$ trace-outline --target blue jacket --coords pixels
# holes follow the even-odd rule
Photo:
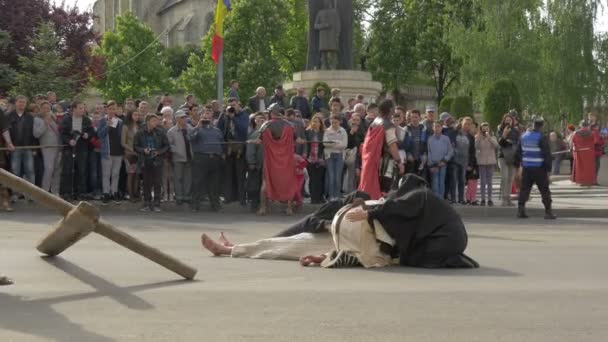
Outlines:
[[[100,153],[102,158],[108,159],[110,154],[109,135],[108,135],[110,127],[107,118],[103,117],[105,118],[101,119],[99,125],[97,129],[97,138],[99,139],[101,147]],[[118,133],[119,137],[119,142],[121,137],[123,123],[121,119],[118,119],[118,121],[116,129]]]
[[[249,116],[246,111],[242,111],[234,115],[235,129],[235,134],[234,141],[246,142],[248,136],[249,120]],[[218,119],[217,127],[223,134],[225,140],[227,136],[227,131],[228,127],[227,122],[229,120],[228,116],[223,112]]]

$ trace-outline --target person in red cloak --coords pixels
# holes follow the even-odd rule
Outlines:
[[[268,201],[274,201],[287,202],[287,215],[293,215],[293,204],[297,190],[299,192],[296,175],[296,166],[294,157],[295,143],[299,142],[296,138],[296,132],[292,125],[283,118],[279,104],[274,104],[269,107],[271,119],[264,124],[261,129],[260,138],[257,142],[262,144],[264,148],[263,177],[259,215],[266,215],[269,210]]]
[[[582,186],[591,186],[596,182],[594,144],[594,137],[587,121],[582,121],[579,130],[577,130],[572,138],[572,149],[574,161],[574,166],[571,178],[572,181]]]
[[[371,123],[361,149],[361,158],[362,162],[361,173],[361,179],[358,190],[368,193],[374,201],[378,199],[390,191],[393,181],[383,177],[388,167],[393,167],[398,168],[400,176],[404,174],[405,168],[398,151],[398,139],[396,133],[396,129],[391,120],[393,109],[393,102],[390,100],[383,100],[379,106],[379,116]]]

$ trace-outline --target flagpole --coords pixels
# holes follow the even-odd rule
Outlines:
[[[219,60],[217,72],[218,76],[217,83],[217,98],[220,108],[223,108],[223,77],[223,51],[221,51],[219,56]]]

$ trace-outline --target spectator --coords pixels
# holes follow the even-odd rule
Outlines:
[[[290,122],[294,128],[297,139],[305,140],[305,128],[304,124],[302,120],[296,117],[296,111],[290,108],[285,111],[285,116],[286,120]],[[305,146],[302,144],[296,144],[296,154],[301,155],[304,153]]]
[[[90,139],[90,146],[88,156],[88,175],[89,173],[88,181],[89,189],[92,194],[92,197],[96,199],[100,199],[102,194],[102,179],[101,152],[101,143],[96,135],[103,115],[100,113],[93,113],[91,122],[93,133],[92,137]]]
[[[492,198],[492,179],[497,161],[496,158],[496,151],[499,147],[498,141],[491,131],[488,122],[481,124],[479,133],[476,137],[475,144],[477,156],[477,160],[479,167],[481,202],[482,207],[486,205],[486,192],[487,194],[487,206],[493,206],[494,204]]]
[[[256,212],[259,208],[263,175],[262,174],[263,170],[264,150],[262,145],[250,143],[251,144],[247,144],[246,151],[248,168],[247,185],[247,192],[250,203],[250,208],[252,212]],[[261,129],[262,125],[266,122],[266,116],[262,113],[259,112],[254,115],[252,129],[253,127],[253,132],[249,135],[248,140],[254,141],[260,139]]]
[[[136,111],[137,109],[137,107],[135,105],[135,101],[131,98],[127,98],[125,101],[125,108],[124,108],[127,113],[130,111]]]
[[[162,109],[166,107],[172,108],[173,103],[173,99],[170,94],[166,93],[161,97],[161,99],[157,107],[157,113],[161,113]]]
[[[320,87],[316,89],[316,93],[313,97],[311,101],[311,105],[312,107],[313,113],[317,113],[327,111],[328,107],[326,102],[324,98],[325,96],[325,90],[321,87]]]
[[[173,127],[168,130],[167,135],[168,140],[172,157],[171,160],[173,164],[173,175],[175,187],[175,194],[176,204],[180,205],[191,200],[192,170],[192,164],[193,154],[188,136],[193,128],[187,124],[186,119],[189,116],[182,110],[178,110],[176,114],[177,123]]]
[[[138,154],[138,159],[143,175],[144,205],[140,211],[151,211],[160,212],[162,171],[163,163],[164,159],[169,147],[167,139],[166,133],[159,125],[160,121],[156,115],[152,114],[148,114],[145,118],[145,125],[142,130],[138,131],[134,139],[134,149]]]
[[[336,201],[341,197],[340,192],[342,181],[342,175],[344,163],[344,151],[348,143],[348,136],[346,130],[340,125],[343,118],[338,114],[332,114],[331,119],[331,124],[325,131],[323,141],[325,146],[324,151],[327,165],[328,179],[328,196],[331,201]]]
[[[11,141],[7,117],[4,113],[4,109],[8,107],[5,102],[0,102],[0,147],[4,148],[6,146],[10,150],[14,150],[14,146]],[[9,212],[14,211],[10,205],[9,190],[0,183],[0,208],[4,211]],[[4,169],[6,167],[6,163],[7,159],[4,151],[0,151],[0,168]]]
[[[255,95],[249,99],[249,107],[252,112],[262,112],[266,111],[270,104],[267,99],[266,96],[266,91],[264,87],[258,87],[256,90],[256,95]]]
[[[600,126],[597,120],[597,116],[593,113],[589,113],[588,118],[590,129],[593,135],[594,140],[595,166],[595,170],[596,180],[594,185],[599,185],[598,179],[601,162],[601,158],[603,154],[604,144],[605,146],[605,141],[600,132]]]
[[[332,89],[331,90],[331,98],[336,98],[341,99],[341,90],[338,88],[334,88]]]
[[[48,91],[46,95],[46,96],[47,101],[51,107],[57,103],[57,97],[56,93],[52,91]]]
[[[127,192],[131,201],[134,202],[138,201],[140,197],[140,186],[139,175],[140,173],[138,165],[138,155],[134,148],[134,144],[135,136],[141,128],[141,117],[139,111],[128,111],[123,126],[121,136],[121,142],[124,152],[125,167],[127,172]]]
[[[43,190],[48,191],[58,196],[60,195],[61,167],[61,157],[59,145],[61,145],[61,137],[59,131],[59,126],[56,121],[54,115],[50,110],[51,104],[44,100],[41,104],[41,116],[34,118],[34,125],[33,132],[42,147],[41,152],[44,164],[44,172],[41,186]]]
[[[408,123],[406,119],[406,111],[404,107],[400,106],[396,106],[395,110],[395,114],[399,116],[400,118],[399,128],[400,127],[406,127]]]
[[[172,153],[166,153],[165,158],[163,162],[162,179],[162,184],[161,188],[162,194],[161,201],[171,201],[173,197],[174,189],[173,166],[172,159]],[[162,120],[161,125],[165,132],[165,133],[175,125],[174,112],[172,108],[168,107],[165,107],[161,109]],[[196,103],[192,107],[196,106]]]
[[[477,194],[479,178],[479,167],[476,156],[475,137],[477,136],[479,129],[478,124],[472,121],[469,131],[467,132],[469,140],[469,144],[470,148],[469,153],[469,166],[465,173],[466,183],[466,187],[465,198],[466,204],[477,206],[479,204],[477,200]]]
[[[518,128],[514,126],[516,124],[510,114],[505,114],[501,123],[498,129],[498,141],[500,148],[498,156],[498,162],[501,174],[501,190],[502,206],[513,206],[510,196],[513,183],[513,179],[515,175],[515,155],[521,134]]]
[[[273,104],[275,103],[279,104],[280,107],[284,109],[287,108],[288,104],[286,96],[283,88],[282,85],[279,85],[275,87],[275,92],[273,96],[271,97],[270,102],[269,104]]]
[[[444,198],[445,190],[445,184],[446,170],[448,161],[452,159],[453,153],[453,148],[449,138],[442,134],[443,124],[441,121],[436,121],[433,127],[433,135],[429,138],[427,143],[428,159],[427,163],[429,168],[432,179],[432,188],[434,193],[440,198]]]
[[[348,120],[344,117],[346,116],[342,113],[343,107],[343,106],[340,99],[338,98],[332,98],[330,101],[330,117],[327,118],[324,123],[326,128],[330,127],[331,125],[331,116],[335,116],[339,117],[340,122],[340,126],[346,130],[349,129],[348,124]]]
[[[34,116],[26,110],[27,105],[27,101],[26,97],[21,95],[16,97],[15,108],[8,116],[8,124],[11,140],[15,147],[23,147],[37,145],[36,139],[33,134]],[[14,175],[21,176],[23,171],[26,180],[33,184],[35,183],[35,175],[33,153],[32,149],[16,149],[11,154],[11,170]]]
[[[186,102],[179,107],[179,109],[189,108],[196,103],[196,99],[194,95],[190,94],[186,96]]]
[[[189,137],[194,154],[192,169],[196,170],[193,174],[192,201],[192,211],[199,211],[201,202],[205,193],[209,196],[211,210],[216,212],[220,210],[219,189],[222,159],[224,155],[224,149],[220,143],[224,142],[223,135],[219,129],[211,125],[212,115],[212,107],[206,107],[199,122]]]
[[[472,167],[473,160],[471,154],[474,154],[474,142],[472,143],[469,138],[469,132],[472,122],[471,118],[466,117],[461,120],[456,129],[456,135],[454,147],[454,154],[451,173],[452,179],[452,201],[456,201],[456,197],[459,205],[465,204],[464,196],[465,182],[466,181],[465,174],[467,170]],[[458,193],[458,197],[455,196],[455,189]]]
[[[100,142],[101,148],[102,183],[103,195],[102,202],[107,205],[111,199],[117,204],[121,204],[121,197],[118,192],[120,171],[122,164],[124,152],[121,141],[121,137],[123,124],[122,120],[116,116],[117,104],[113,101],[107,102],[107,117],[101,119],[97,132],[97,136]]]
[[[324,127],[322,114],[316,114],[311,119],[305,133],[305,138],[307,142],[304,157],[308,163],[307,169],[309,177],[309,190],[312,204],[318,204],[322,203],[323,199],[325,176],[325,163],[324,146],[322,142],[324,141]]]
[[[432,105],[427,105],[425,110],[426,114],[426,118],[422,121],[422,125],[428,130],[426,131],[434,131],[434,123],[436,120],[435,114],[436,110],[436,107]]]
[[[356,180],[357,176],[357,169],[360,168],[360,159],[359,155],[360,147],[365,138],[365,131],[362,126],[362,119],[357,115],[353,115],[349,123],[347,148],[345,151],[345,164],[346,168],[343,191],[346,195],[356,190],[358,183]]]
[[[373,121],[378,117],[379,111],[378,105],[374,103],[372,103],[367,106],[366,114],[364,122],[366,128],[370,126]]]
[[[150,114],[149,110],[149,106],[148,102],[144,101],[140,101],[138,105],[138,109],[140,116],[140,117],[144,118],[149,114]]]
[[[213,120],[218,120],[220,116],[222,113],[222,108],[220,108],[220,103],[216,100],[212,100],[214,101],[211,101]],[[197,125],[197,124],[200,120],[200,114],[202,114],[198,111],[195,113],[190,113],[192,120],[192,122],[190,123],[193,127]]]
[[[235,98],[240,101],[239,92],[238,94],[239,86],[239,82],[236,80],[231,80],[230,83],[230,88],[228,92],[228,97],[231,98]]]
[[[247,139],[249,120],[249,115],[241,109],[239,102],[235,97],[228,100],[229,106],[224,114],[221,115],[218,121],[217,128],[223,133],[223,141],[232,143],[225,148],[225,158],[223,184],[222,188],[225,202],[230,203],[235,201],[239,201],[241,205],[246,206],[245,189],[246,173],[247,165],[245,151],[245,146]]]
[[[309,102],[305,94],[305,88],[301,87],[297,89],[297,95],[292,97],[290,103],[290,107],[301,112],[303,119],[311,119],[311,111]]]
[[[415,109],[411,111],[410,118],[410,124],[406,128],[405,132],[404,145],[407,156],[407,173],[415,173],[422,176],[427,158],[427,139],[432,135],[432,131],[428,131],[425,126],[420,123],[421,118],[421,114],[419,110]]]
[[[90,142],[95,133],[90,119],[85,114],[85,107],[83,103],[79,101],[74,101],[71,106],[71,115],[65,117],[61,125],[60,130],[63,144],[68,146],[64,148],[63,157],[63,165],[61,191],[64,198],[72,197],[74,200],[81,199],[86,199],[87,189],[87,179]],[[76,179],[76,187],[74,184]]]
[[[554,175],[559,175],[560,173],[561,163],[565,154],[561,153],[566,149],[566,145],[557,132],[554,131],[549,134],[549,143],[552,157],[553,161],[553,166],[552,170]]]

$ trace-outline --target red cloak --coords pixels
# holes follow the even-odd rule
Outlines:
[[[586,186],[589,186],[594,184],[596,180],[595,169],[594,137],[591,131],[587,129],[581,129],[574,134],[572,138],[573,152],[573,157],[574,161],[573,165],[572,180],[575,183]]]
[[[369,129],[361,148],[362,167],[361,170],[360,182],[358,190],[365,192],[370,195],[372,200],[378,200],[382,195],[380,187],[380,177],[379,172],[382,155],[382,149],[384,144],[385,134],[384,127],[378,126]]]
[[[263,172],[265,184],[265,194],[268,199],[274,201],[290,201],[294,199],[297,188],[295,163],[294,154],[294,134],[292,126],[285,126],[280,139],[276,140],[273,137],[270,129],[265,130],[261,137],[264,148],[264,153]]]

